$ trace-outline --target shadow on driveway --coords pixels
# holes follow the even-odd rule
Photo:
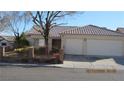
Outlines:
[[[91,56],[77,55],[65,55],[64,58],[65,62],[66,61],[76,62],[74,61],[79,62],[94,62],[100,60],[108,59],[113,58],[117,64],[124,65],[124,57],[114,57],[110,56],[112,57],[98,56]]]
[[[117,64],[124,65],[124,57],[115,57],[114,59]]]

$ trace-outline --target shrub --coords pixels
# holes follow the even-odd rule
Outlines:
[[[20,34],[22,35],[16,37],[15,40],[14,44],[15,42],[15,47],[18,48],[26,47],[30,45],[28,40],[26,38],[24,33]]]
[[[15,52],[20,53],[26,53],[30,47],[26,47],[24,48],[18,48],[14,49]]]
[[[18,48],[13,50],[18,53],[19,53],[23,52],[27,50],[27,48]]]
[[[25,63],[29,62],[29,58],[23,58],[19,61],[21,61],[21,63]]]
[[[57,48],[52,48],[52,53],[59,53],[59,49]]]

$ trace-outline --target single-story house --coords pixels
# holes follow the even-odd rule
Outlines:
[[[0,36],[0,47],[6,47],[13,48],[14,41],[14,37],[12,36]]]
[[[85,26],[80,27],[72,26],[61,26],[55,27],[50,31],[49,44],[49,50],[50,50],[55,47],[61,49],[59,48],[63,49],[65,54],[78,55],[93,55],[110,56],[124,56],[124,34],[117,31],[115,31],[108,29],[104,27],[100,27],[92,25],[87,25]],[[44,40],[40,33],[33,29],[32,29],[26,33],[27,37],[27,38],[32,46],[38,47],[40,46],[44,46]]]
[[[116,29],[117,32],[124,33],[124,28],[120,27]]]

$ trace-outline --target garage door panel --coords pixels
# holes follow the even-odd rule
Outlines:
[[[114,56],[122,56],[123,54],[123,50],[122,52],[123,48],[122,41],[118,41],[106,40],[88,40],[87,43],[87,55],[99,55]]]
[[[82,53],[82,40],[80,39],[66,39],[65,44],[65,48],[64,46],[65,52],[65,54],[72,54],[81,55]]]

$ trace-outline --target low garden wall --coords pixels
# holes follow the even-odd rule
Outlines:
[[[0,46],[0,59],[3,55],[3,50]]]
[[[50,56],[49,54],[49,57],[45,56],[44,51],[44,50],[45,49],[41,48],[38,50],[36,50],[40,53],[37,53],[35,48],[33,47],[27,47],[25,48],[21,48],[15,49],[13,53],[15,53],[15,56],[14,54],[13,56],[11,51],[10,53],[11,55],[9,56],[4,56],[2,50],[3,52],[3,48],[0,48],[0,62],[4,62],[19,63],[46,63],[55,64],[59,64],[61,63],[62,65],[63,61],[63,57],[64,55],[63,50],[59,50],[59,51],[54,53],[54,51]]]
[[[0,58],[2,58],[5,54],[5,47],[0,47]]]
[[[34,47],[28,47],[24,48],[19,48],[14,50],[16,53],[17,51],[18,56],[24,57],[22,56],[24,56],[28,58],[34,58]]]

